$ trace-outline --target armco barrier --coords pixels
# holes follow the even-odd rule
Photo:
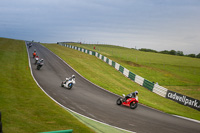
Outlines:
[[[119,71],[120,64],[119,64],[115,62],[115,69],[117,69]]]
[[[115,63],[116,62],[112,61],[112,66],[115,67]]]
[[[163,87],[158,85],[159,84],[155,84],[152,82],[147,80],[142,77],[131,72],[130,71],[119,64],[113,61],[97,52],[91,51],[86,49],[73,46],[72,45],[64,44],[60,42],[58,42],[59,45],[74,49],[78,50],[82,52],[87,53],[91,55],[93,55],[100,59],[108,64],[113,67],[120,72],[125,76],[132,80],[133,81],[144,87],[153,92],[163,97],[170,99],[179,103],[181,104],[183,104],[178,101],[180,100],[175,100],[172,98],[167,97],[167,96],[169,93],[167,92],[173,92]],[[196,106],[190,106],[190,104],[184,104],[182,105],[188,106],[195,109],[200,110],[199,100],[191,98],[189,99],[193,99],[194,103],[192,103]],[[177,95],[179,94],[177,93],[176,93]],[[187,98],[189,98],[188,96]]]
[[[144,78],[138,75],[136,75],[135,80],[135,82],[142,86],[144,81]]]
[[[151,82],[145,79],[144,78],[143,86],[149,90],[152,91],[154,86],[154,83]]]
[[[119,69],[119,70],[122,74],[124,71],[124,66],[123,68],[120,64]]]
[[[159,84],[154,84],[153,92],[163,97],[167,97],[166,96],[168,90],[167,89],[163,87],[158,85]]]
[[[129,77],[129,70],[125,68],[124,69],[123,74],[127,77]]]
[[[133,73],[129,71],[129,74],[128,78],[129,78],[134,81],[135,81],[135,79],[136,75]]]

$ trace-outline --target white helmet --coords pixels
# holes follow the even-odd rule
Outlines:
[[[75,78],[75,75],[72,75],[72,78]]]

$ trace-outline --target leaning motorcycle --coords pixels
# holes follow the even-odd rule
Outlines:
[[[44,64],[43,62],[38,62],[37,65],[37,70],[40,70],[41,68]]]
[[[135,98],[130,98],[126,99],[124,94],[123,93],[123,97],[118,98],[116,102],[117,105],[122,105],[130,107],[132,109],[133,109],[137,108],[138,104],[138,102],[139,102],[137,97]]]
[[[75,79],[73,79],[66,81],[62,81],[61,86],[62,87],[64,87],[68,89],[71,89],[75,83]]]

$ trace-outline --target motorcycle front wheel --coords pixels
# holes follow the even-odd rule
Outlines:
[[[38,70],[40,70],[40,66],[38,64],[37,69]]]
[[[138,103],[136,103],[132,102],[131,104],[130,102],[130,108],[133,109],[137,108]]]
[[[117,105],[121,105],[122,103],[121,98],[118,98],[116,102]]]
[[[73,85],[74,84],[70,83],[68,85],[68,89],[71,89]]]
[[[37,64],[37,60],[36,59],[35,64]]]

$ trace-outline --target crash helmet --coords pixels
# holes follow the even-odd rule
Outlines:
[[[44,59],[39,60],[42,62],[43,60]]]
[[[135,94],[138,95],[138,91],[135,91]]]
[[[36,52],[36,49],[34,49],[34,52]]]
[[[75,75],[72,75],[72,78],[75,78]]]
[[[68,79],[70,78],[66,78],[66,81],[70,80]]]

